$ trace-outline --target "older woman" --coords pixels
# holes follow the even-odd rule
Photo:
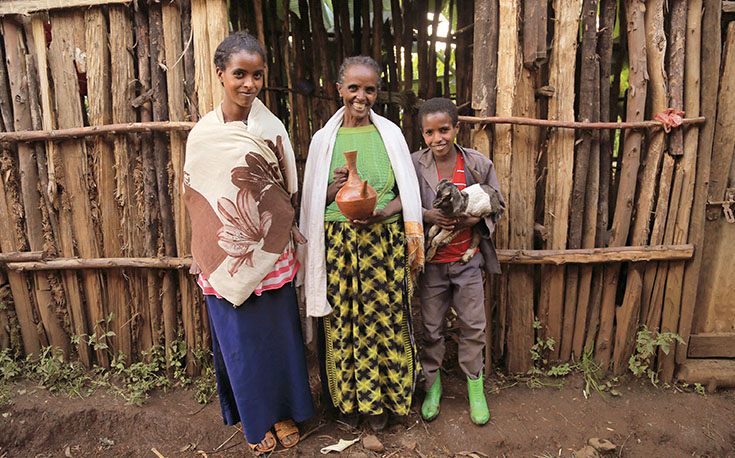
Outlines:
[[[297,187],[294,155],[284,126],[257,97],[263,86],[266,60],[263,46],[248,33],[237,32],[224,39],[215,52],[214,61],[218,78],[224,88],[225,101],[199,121],[188,136],[184,172],[184,197],[192,224],[192,273],[199,274],[198,281],[205,295],[211,329],[217,386],[224,421],[228,426],[241,422],[248,443],[257,454],[275,450],[276,443],[271,428],[284,447],[294,447],[300,438],[295,421],[304,421],[314,414],[308,379],[295,291],[291,282],[298,268],[294,253],[294,240],[303,242],[294,225],[294,209],[291,202]]]
[[[356,414],[367,415],[374,430],[385,428],[389,412],[400,416],[408,413],[419,365],[410,327],[410,271],[416,272],[423,265],[423,238],[421,205],[417,180],[407,145],[398,126],[371,111],[378,95],[380,67],[369,57],[357,56],[346,59],[339,70],[337,88],[344,104],[315,135],[311,143],[305,171],[300,228],[309,241],[303,254],[305,263],[304,288],[308,316],[319,317],[321,345],[324,350],[322,361],[331,401],[347,421],[356,424]],[[348,177],[343,151],[358,150],[356,169],[378,192],[378,202],[372,216],[362,221],[349,220],[341,214],[333,199]]]

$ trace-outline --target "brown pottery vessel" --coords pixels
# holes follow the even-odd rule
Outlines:
[[[375,208],[377,201],[377,194],[374,188],[365,181],[361,180],[357,171],[356,162],[357,150],[343,152],[347,161],[347,166],[349,173],[346,184],[339,190],[335,198],[338,207],[344,216],[352,220],[362,220],[371,216]]]

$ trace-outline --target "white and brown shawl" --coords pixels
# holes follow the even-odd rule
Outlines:
[[[298,190],[294,154],[284,125],[256,98],[246,124],[240,121],[225,123],[220,106],[203,117],[190,132],[187,142],[184,170],[184,200],[190,216],[192,236],[191,245],[192,254],[207,280],[217,292],[235,306],[242,304],[270,271],[285,249],[292,243],[290,233],[294,218],[291,196]]]

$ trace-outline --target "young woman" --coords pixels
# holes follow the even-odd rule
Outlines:
[[[306,420],[314,414],[308,381],[295,291],[291,282],[299,266],[294,255],[294,237],[299,244],[305,241],[295,229],[292,201],[297,191],[297,183],[294,154],[284,125],[256,98],[264,85],[265,53],[261,44],[249,34],[237,31],[218,45],[214,58],[217,76],[225,91],[224,102],[199,121],[188,136],[184,174],[184,198],[191,218],[193,267],[205,295],[211,328],[215,369],[224,422],[229,426],[241,422],[248,444],[257,454],[272,451],[277,446],[271,428],[284,447],[293,447],[300,440],[296,423]]]
[[[322,317],[319,329],[322,351],[322,376],[332,401],[348,423],[356,424],[358,413],[367,416],[373,429],[380,430],[386,425],[389,412],[399,415],[408,414],[418,369],[418,361],[410,327],[410,270],[416,272],[423,263],[423,237],[420,199],[417,179],[403,135],[397,125],[370,110],[378,97],[380,68],[375,61],[365,55],[345,59],[338,74],[337,88],[344,104],[314,137],[311,143],[305,171],[300,227],[309,240],[305,250],[305,293],[308,316]],[[378,192],[378,202],[373,214],[367,220],[351,221],[341,214],[333,199],[348,178],[343,151],[358,150],[356,165],[362,179],[366,179]]]

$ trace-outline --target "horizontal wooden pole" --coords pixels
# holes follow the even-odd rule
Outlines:
[[[127,3],[131,3],[131,0],[7,0],[0,3],[0,15],[15,14],[26,14],[39,11],[64,8],[87,7],[98,5]]]
[[[89,126],[54,130],[32,131],[0,132],[0,142],[24,142],[47,141],[76,139],[88,136],[115,134],[122,134],[161,131],[187,131],[192,129],[195,124],[194,122],[179,122],[166,121],[162,122],[146,122],[119,124],[113,124],[94,126]]]
[[[677,380],[683,382],[690,384],[699,383],[705,386],[709,392],[713,392],[716,388],[731,387],[735,387],[735,360],[715,359],[702,359],[698,360],[688,359],[678,367]]]
[[[497,250],[499,261],[506,264],[551,264],[555,265],[568,264],[581,264],[621,262],[662,261],[690,259],[693,255],[694,248],[692,244],[680,245],[634,246],[602,248],[565,250]]]
[[[722,2],[722,4],[723,12],[727,13],[731,13],[735,12],[735,1],[727,0],[726,0]]]
[[[621,247],[567,250],[497,250],[500,263],[511,264],[551,264],[558,265],[571,263],[582,264],[596,263],[683,260],[692,258],[694,245],[662,245],[656,246]],[[130,268],[181,269],[190,268],[192,257],[160,257],[158,258],[93,258],[89,259],[73,258],[60,258],[19,262],[7,262],[6,266],[9,270],[22,271]],[[37,252],[31,252],[35,256]]]
[[[71,258],[59,258],[43,261],[19,262],[6,263],[8,270],[21,271],[62,270],[99,269],[130,268],[171,269],[186,269],[191,266],[192,258],[188,257],[170,258],[172,257],[161,257],[157,258],[93,258],[89,259]]]
[[[37,261],[43,259],[43,251],[33,251],[31,252],[18,252],[0,253],[0,264],[4,263],[15,262]]]
[[[688,358],[735,358],[735,333],[701,333],[699,334],[693,334],[690,336],[687,354]]]
[[[638,129],[662,127],[663,123],[659,121],[619,122],[581,122],[550,120],[518,117],[485,117],[459,116],[459,122],[482,124],[511,124],[563,128],[587,130],[608,129]],[[683,118],[682,125],[700,124],[705,122],[705,117]]]

